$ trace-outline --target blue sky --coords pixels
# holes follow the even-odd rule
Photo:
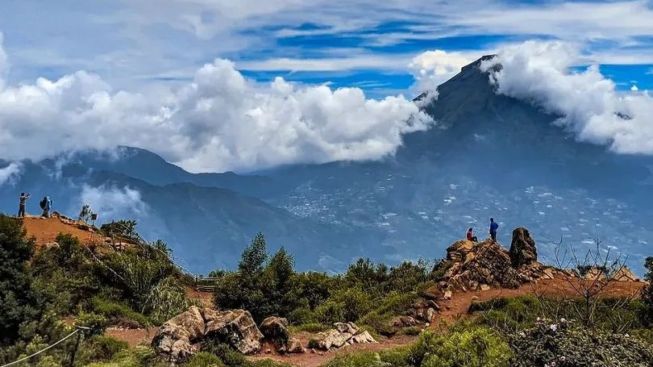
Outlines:
[[[375,98],[402,93],[409,97],[415,93],[415,68],[409,66],[414,57],[431,50],[455,52],[470,61],[481,55],[494,52],[502,46],[531,39],[560,40],[580,45],[585,59],[581,64],[599,63],[603,73],[614,80],[620,90],[628,90],[635,84],[639,90],[653,89],[653,3],[648,1],[576,2],[548,1],[433,1],[391,0],[383,2],[364,0],[340,1],[300,0],[208,0],[52,1],[8,0],[0,3],[0,30],[4,35],[4,47],[11,66],[8,79],[10,83],[31,82],[41,76],[54,79],[77,70],[84,70],[98,74],[116,88],[129,88],[155,82],[173,83],[191,79],[196,68],[217,58],[229,58],[248,77],[265,82],[281,75],[287,80],[315,84],[327,83],[335,87],[358,86]]]

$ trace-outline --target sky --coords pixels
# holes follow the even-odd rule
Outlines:
[[[521,85],[505,75],[495,77],[502,93],[535,100],[553,112],[567,114],[563,123],[576,131],[580,139],[607,145],[618,152],[650,154],[653,148],[632,136],[649,136],[650,124],[636,116],[629,128],[606,117],[621,109],[641,117],[651,109],[647,90],[653,89],[653,1],[570,2],[558,1],[518,1],[328,0],[177,0],[51,1],[5,0],[0,5],[0,123],[5,131],[0,134],[0,156],[8,160],[39,159],[77,147],[105,149],[117,143],[147,148],[191,171],[246,171],[292,163],[319,163],[344,159],[376,159],[395,152],[404,133],[426,129],[438,123],[421,114],[410,100],[422,91],[431,90],[458,72],[461,67],[486,54],[499,54],[514,62],[521,47],[547,63],[512,62]],[[568,90],[554,90],[562,85],[585,92],[584,110],[565,105]],[[533,90],[523,86],[524,81],[539,84],[543,75],[554,75],[560,83]],[[45,142],[50,138],[61,139],[59,151]],[[532,73],[532,67],[548,74]]]

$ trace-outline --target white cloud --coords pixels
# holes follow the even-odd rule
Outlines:
[[[7,167],[0,168],[0,186],[6,183],[10,183],[20,175],[22,171],[22,164],[13,162],[6,166]]]
[[[571,44],[560,42],[538,42],[531,41],[518,45],[510,46],[500,51],[497,58],[486,62],[481,66],[486,70],[499,62],[502,66],[501,70],[491,72],[491,81],[498,84],[498,92],[514,97],[530,101],[551,113],[563,116],[556,122],[574,132],[579,140],[608,145],[613,150],[618,153],[653,154],[653,126],[650,119],[653,114],[653,99],[647,92],[639,93],[621,93],[616,90],[614,82],[604,77],[600,72],[598,66],[591,66],[582,72],[572,72],[570,69],[580,57],[578,48]]]
[[[117,187],[109,187],[105,186],[95,187],[84,185],[80,197],[81,204],[89,204],[92,211],[98,213],[102,221],[125,218],[140,218],[147,214],[148,210],[148,206],[142,201],[140,192],[126,186],[121,188]]]
[[[4,85],[4,79],[6,76],[9,67],[8,62],[7,56],[4,50],[3,45],[3,34],[4,33],[0,32],[0,89],[1,91]]]
[[[409,68],[413,74],[416,80],[416,84],[414,87],[418,92],[431,91],[441,84],[460,72],[462,67],[472,62],[476,57],[458,52],[447,52],[443,50],[434,50],[424,52],[414,57],[410,63]]]
[[[294,85],[278,78],[268,85],[261,85],[246,79],[229,60],[218,59],[198,69],[192,81],[176,89],[158,87],[138,92],[115,91],[98,76],[80,71],[53,81],[40,77],[35,83],[9,86],[0,91],[0,157],[13,160],[46,158],[64,152],[85,149],[109,149],[119,145],[135,146],[151,150],[192,171],[246,170],[300,162],[318,163],[339,160],[373,160],[393,153],[402,142],[402,134],[428,128],[431,121],[416,105],[402,96],[388,97],[381,100],[367,99],[359,88],[342,88],[333,90],[326,86],[310,86]]]

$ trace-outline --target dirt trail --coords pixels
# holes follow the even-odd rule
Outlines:
[[[572,297],[576,295],[571,285],[563,279],[552,279],[550,280],[541,280],[536,283],[524,285],[516,289],[490,289],[486,291],[464,292],[455,292],[451,300],[439,302],[443,308],[439,315],[439,319],[446,323],[451,323],[466,316],[473,301],[487,301],[492,299],[508,297],[515,297],[532,294],[544,295],[550,297]],[[401,336],[393,338],[382,340],[377,344],[366,344],[350,346],[337,351],[328,352],[321,355],[312,353],[289,355],[271,355],[262,354],[250,357],[251,360],[271,359],[300,367],[317,367],[325,364],[337,356],[349,353],[363,351],[380,351],[408,345],[415,341],[416,337]],[[636,297],[646,283],[640,282],[614,282],[605,291],[605,297]],[[437,320],[430,326],[433,330],[442,326]],[[305,344],[307,337],[303,335],[299,337]]]

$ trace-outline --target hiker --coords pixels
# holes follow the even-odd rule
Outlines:
[[[477,241],[477,237],[473,235],[473,229],[474,228],[470,227],[467,232],[466,236],[468,241],[478,242]]]
[[[494,220],[493,218],[490,218],[490,227],[489,229],[491,238],[493,242],[496,242],[497,230],[499,226]]]
[[[49,196],[45,196],[41,201],[40,203],[39,203],[42,210],[43,210],[42,215],[42,217],[47,218],[51,217],[50,216],[50,211],[52,207],[52,201]]]
[[[18,217],[25,217],[26,213],[26,202],[28,198],[29,200],[30,194],[28,193],[21,192],[19,199],[19,206]]]
[[[88,222],[88,220],[91,216],[92,215],[92,211],[90,209],[90,205],[88,204],[84,204],[79,215],[79,220],[81,221]]]

